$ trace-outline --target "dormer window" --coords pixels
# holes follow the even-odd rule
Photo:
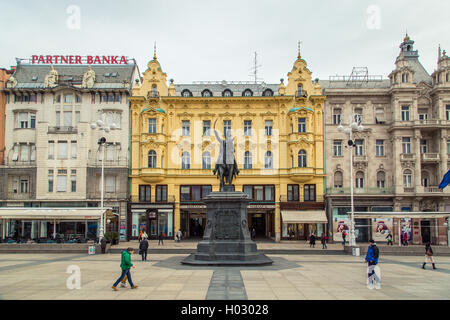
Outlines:
[[[206,89],[204,90],[203,90],[201,94],[202,94],[202,97],[212,97],[212,92],[210,90]]]
[[[246,89],[245,91],[244,89],[242,96],[248,97],[253,96],[253,94],[252,90],[248,89]]]
[[[264,89],[263,96],[273,96],[274,94],[272,90],[270,89],[266,89],[265,91]]]
[[[231,90],[227,89],[223,91],[222,94],[223,97],[229,97],[233,96],[233,94]]]
[[[181,93],[182,97],[192,97],[192,94],[190,90],[186,89],[184,89]]]
[[[402,73],[402,83],[409,82],[409,75],[408,73],[404,73],[403,75]]]

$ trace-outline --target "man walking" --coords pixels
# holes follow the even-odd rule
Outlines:
[[[372,239],[368,241],[370,242],[368,249],[365,259],[365,260],[368,264],[368,278],[367,285],[369,289],[373,289],[375,285],[376,290],[381,288],[381,280],[375,271],[375,267],[376,267],[378,263],[379,253],[379,249],[376,245],[373,239]]]
[[[321,236],[322,249],[327,249],[327,243],[326,245],[327,239],[327,237],[323,232]]]
[[[390,244],[392,247],[393,243],[392,238],[393,240],[393,238],[391,233],[388,233],[387,237],[386,235],[387,243],[388,247]]]
[[[158,236],[158,247],[160,244],[164,245],[163,240],[163,234],[160,232]]]
[[[112,288],[114,291],[118,291],[117,286],[123,279],[126,276],[131,287],[131,289],[135,289],[139,286],[135,286],[132,281],[131,277],[130,268],[135,266],[131,263],[131,256],[134,252],[133,248],[130,247],[122,252],[121,263],[122,274],[121,275],[113,285]]]
[[[142,261],[147,261],[147,252],[149,244],[146,237],[143,237],[143,238],[139,245],[139,253],[140,253],[142,257]]]

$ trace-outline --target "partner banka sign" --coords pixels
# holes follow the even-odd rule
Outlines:
[[[29,59],[29,63],[34,64],[61,64],[74,65],[78,64],[99,65],[127,65],[129,60],[126,56],[94,56],[90,55],[86,56],[74,55],[32,55],[31,59]]]

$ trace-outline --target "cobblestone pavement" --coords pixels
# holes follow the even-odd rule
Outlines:
[[[120,254],[93,255],[81,254],[0,254],[0,299],[41,299],[45,300],[62,299],[154,299],[162,300],[185,299],[193,300],[244,299],[255,300],[270,299],[329,299],[333,300],[344,299],[408,299],[450,299],[450,257],[435,257],[438,269],[433,271],[428,263],[426,270],[421,269],[422,257],[399,257],[391,256],[381,257],[382,287],[379,291],[366,289],[366,265],[361,257],[342,255],[269,255],[274,261],[273,266],[255,267],[199,267],[182,265],[180,261],[187,255],[177,254],[149,254],[147,262],[141,262],[139,254],[132,255],[135,269],[131,269],[133,282],[140,287],[132,291],[128,285],[115,293],[110,287],[120,274]],[[69,266],[76,266],[80,268],[81,280],[81,289],[68,289],[67,280],[75,275],[66,272]]]

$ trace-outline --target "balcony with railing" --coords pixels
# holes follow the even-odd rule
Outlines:
[[[144,199],[137,195],[133,195],[130,197],[131,201],[131,202],[142,203],[154,203],[158,204],[158,203],[162,204],[169,203],[174,203],[175,201],[175,196],[173,195],[167,195],[167,198],[163,200],[155,201],[155,199],[153,198],[149,200]]]
[[[7,195],[7,200],[28,200],[35,199],[35,193],[33,192],[26,192],[20,193],[22,192],[8,192]]]
[[[125,159],[105,160],[104,163],[104,167],[128,167],[129,164],[128,159],[124,158]],[[102,160],[98,159],[89,159],[88,162],[87,166],[90,167],[101,167],[102,165]]]
[[[400,160],[403,161],[412,161],[416,159],[416,155],[413,153],[401,153],[400,156]]]
[[[34,160],[22,161],[24,160],[17,160],[6,159],[5,161],[5,165],[11,167],[36,167],[36,161]]]
[[[128,193],[126,192],[111,192],[105,191],[104,194],[104,200],[109,200],[122,199],[120,200],[128,199]],[[93,192],[88,192],[87,194],[87,198],[91,200],[99,200],[100,202],[101,197],[101,193],[100,191],[97,191]]]
[[[422,152],[421,157],[422,162],[439,162],[440,160],[440,158],[439,153],[423,153]]]
[[[49,126],[48,129],[48,133],[51,134],[57,134],[64,133],[71,134],[75,134],[78,132],[77,127],[71,126]]]
[[[427,186],[429,187],[424,187],[424,192],[427,193],[443,193],[443,189],[441,189],[437,186]]]
[[[392,187],[379,188],[375,187],[369,187],[365,188],[353,188],[354,194],[375,195],[390,195],[394,194],[394,188]],[[350,187],[345,187],[347,188],[327,188],[325,192],[329,195],[350,195]]]

